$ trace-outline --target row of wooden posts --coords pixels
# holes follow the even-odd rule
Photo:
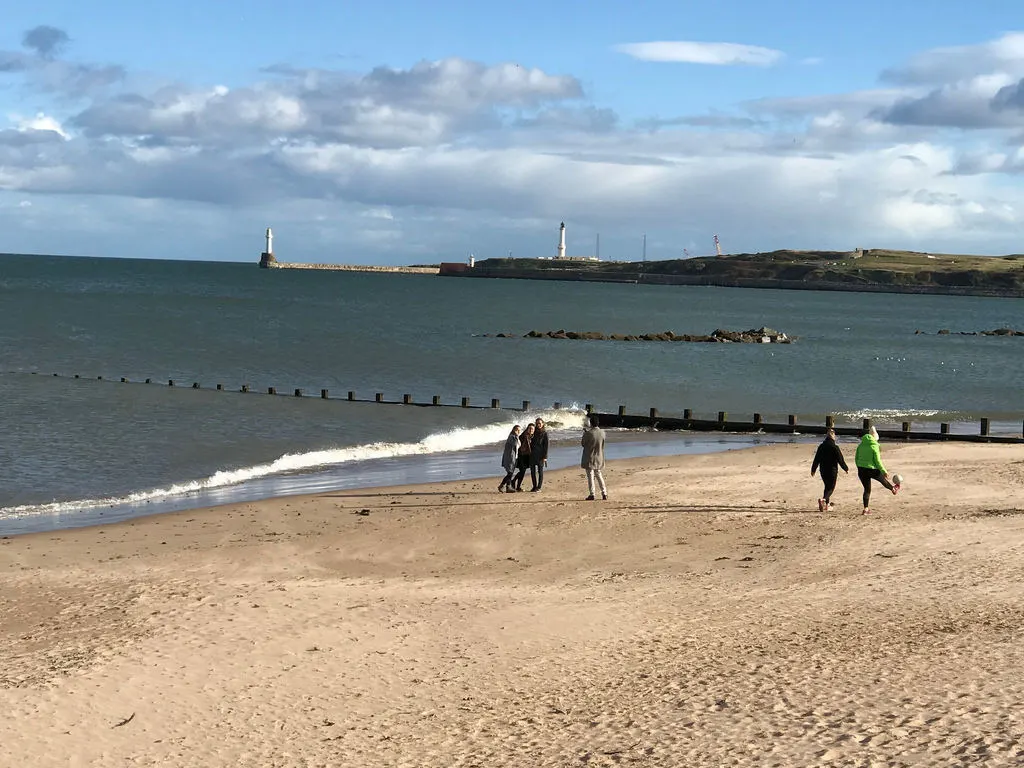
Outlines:
[[[626,405],[619,405],[616,414],[596,412],[591,404],[585,404],[585,410],[588,415],[597,414],[600,426],[638,429],[647,428],[709,432],[759,432],[781,434],[823,434],[832,428],[837,435],[858,436],[872,426],[871,418],[864,418],[860,427],[836,425],[834,416],[827,415],[824,424],[800,424],[796,415],[788,415],[786,424],[767,423],[760,413],[754,413],[751,420],[731,421],[725,411],[718,412],[716,420],[694,418],[692,409],[684,409],[682,417],[660,415],[657,408],[650,408],[648,415],[626,414]],[[990,418],[981,417],[978,432],[974,434],[951,433],[949,423],[940,423],[938,431],[913,431],[911,422],[903,421],[899,430],[878,429],[879,435],[889,439],[911,439],[1014,443],[1024,443],[1024,422],[1020,436],[992,435],[990,431]],[[330,398],[328,388],[320,389],[320,399],[425,406],[454,407],[443,402],[440,395],[434,395],[430,403],[414,402],[411,394],[403,394],[401,401],[384,400],[384,393],[375,393],[373,400],[358,399],[355,391],[348,391],[346,398]],[[462,397],[457,407],[466,408],[487,408],[471,405],[469,397]],[[501,409],[500,399],[491,398],[489,409]],[[294,388],[293,397],[305,397],[304,389]],[[531,409],[531,402],[523,399],[521,409],[525,412]],[[268,387],[266,394],[274,396],[280,395],[276,387]],[[239,392],[248,393],[253,391],[248,384],[242,384]],[[200,382],[192,382],[191,389],[202,389]],[[167,384],[171,387],[177,386],[176,380],[168,379]],[[127,377],[120,377],[120,383],[132,383]],[[560,410],[563,404],[555,402],[552,409]],[[224,391],[224,384],[216,384],[216,391]],[[151,384],[154,380],[147,378],[144,383]],[[75,379],[83,378],[78,374],[74,374]]]

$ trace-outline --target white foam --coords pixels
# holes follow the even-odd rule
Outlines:
[[[274,475],[312,470],[349,463],[396,457],[449,453],[503,443],[514,424],[524,425],[539,417],[545,421],[555,438],[562,430],[577,430],[582,428],[585,414],[581,410],[559,409],[525,413],[519,418],[476,427],[456,428],[432,434],[415,443],[378,442],[356,446],[283,455],[272,462],[216,472],[206,478],[178,483],[166,487],[133,492],[123,496],[57,502],[0,508],[0,517],[8,518],[70,512],[100,507],[138,504],[230,486]]]
[[[867,409],[836,413],[835,416],[851,419],[860,419],[867,418],[881,420],[896,420],[902,417],[917,417],[922,418],[933,417],[943,412],[938,410],[914,409],[909,409]]]

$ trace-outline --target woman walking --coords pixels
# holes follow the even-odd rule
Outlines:
[[[840,449],[835,439],[835,432],[831,428],[826,431],[826,437],[817,449],[812,463],[811,472],[812,478],[818,469],[823,483],[823,497],[818,499],[818,506],[819,512],[831,511],[833,507],[831,498],[837,483],[839,467],[848,473],[848,467]]]
[[[499,484],[498,491],[503,493],[506,489],[509,491],[515,491],[512,483],[513,477],[517,468],[517,464],[520,444],[520,429],[519,425],[514,425],[505,443],[501,461],[501,465],[506,472],[505,476]]]
[[[526,472],[530,465],[531,443],[535,428],[534,424],[530,423],[522,433],[520,437],[520,443],[517,461],[516,465],[518,470],[512,483],[516,492],[522,492],[522,485]]]
[[[895,495],[898,493],[900,486],[891,484],[881,459],[877,431],[872,425],[862,438],[856,450],[855,457],[855,463],[858,469],[858,476],[863,486],[863,514],[870,514],[869,504],[871,491],[871,481],[876,480]]]

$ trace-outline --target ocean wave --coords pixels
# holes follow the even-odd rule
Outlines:
[[[559,410],[541,410],[522,414],[520,419],[505,418],[499,422],[475,427],[455,428],[431,434],[414,443],[377,442],[354,446],[283,455],[271,462],[233,469],[218,471],[205,478],[177,483],[165,487],[132,492],[122,496],[56,502],[0,508],[0,518],[12,518],[50,514],[60,514],[103,507],[139,504],[228,487],[275,475],[316,470],[349,463],[412,456],[450,453],[503,443],[514,424],[524,425],[539,417],[545,421],[554,439],[567,432],[576,432],[583,427],[585,413],[575,404]]]
[[[937,416],[946,412],[940,410],[918,409],[910,408],[906,409],[865,409],[852,411],[838,412],[834,416],[849,419],[859,419],[868,418],[878,420],[896,420],[902,418],[925,418]]]

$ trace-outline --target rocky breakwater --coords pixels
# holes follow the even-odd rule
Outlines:
[[[955,335],[986,336],[1020,336],[1024,337],[1024,330],[1017,330],[1009,328],[1000,328],[991,330],[975,331],[968,332],[966,331],[953,332],[948,329],[941,329],[937,331],[936,335]],[[922,334],[927,335],[925,331],[915,330],[915,335]]]
[[[522,336],[524,338],[540,338],[607,341],[651,341],[674,342],[723,343],[791,343],[796,338],[770,328],[764,327],[743,331],[735,331],[716,329],[710,334],[677,334],[671,331],[656,333],[632,334],[608,334],[592,331],[571,331],[561,330],[544,332],[532,330]],[[518,338],[519,334],[505,333],[483,335],[501,338]]]

